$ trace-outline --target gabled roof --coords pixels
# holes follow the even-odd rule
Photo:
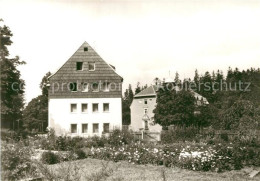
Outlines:
[[[102,59],[90,45],[86,42],[84,42],[78,49],[61,67],[53,74],[48,78],[53,79],[63,79],[70,78],[74,79],[76,78],[83,77],[87,79],[98,79],[108,77],[111,79],[121,79],[123,80],[121,76],[117,74],[114,68]],[[81,62],[86,63],[84,66],[85,70],[76,72],[76,62]],[[89,62],[95,62],[96,66],[96,71],[87,71],[87,64]],[[83,51],[86,46],[88,49],[87,51]]]
[[[153,85],[143,90],[134,96],[135,97],[145,97],[148,96],[146,97],[151,96],[156,96],[156,85]]]
[[[135,98],[140,97],[144,97],[155,96],[157,95],[156,91],[158,90],[159,86],[157,85],[153,85],[145,89],[139,93],[134,96]],[[206,98],[202,96],[196,92],[195,92],[192,90],[190,90],[191,92],[198,101],[203,101],[203,103],[208,104],[209,104]],[[178,91],[180,91],[180,88],[176,86],[175,89]]]

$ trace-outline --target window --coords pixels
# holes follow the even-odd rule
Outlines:
[[[71,133],[77,133],[77,124],[71,124]]]
[[[88,124],[82,124],[82,133],[87,133],[88,131]]]
[[[92,91],[94,92],[98,92],[99,90],[99,84],[97,83],[93,83],[92,86]]]
[[[82,104],[82,108],[81,106],[82,110],[82,112],[85,113],[89,112],[88,111],[88,104]]]
[[[109,133],[109,123],[104,123],[103,126],[103,132],[105,133]]]
[[[147,99],[144,99],[144,104],[147,104]]]
[[[76,70],[83,70],[83,62],[76,62]]]
[[[109,87],[110,83],[106,82],[104,82],[103,85],[103,90],[104,92],[108,92],[109,90],[110,85]]]
[[[89,62],[88,65],[89,71],[94,71],[95,69],[95,62]]]
[[[87,83],[82,83],[81,86],[82,84],[81,89],[82,87],[82,92],[88,92],[89,88],[89,84]]]
[[[87,51],[88,51],[88,47],[84,47],[84,52]]]
[[[73,82],[75,83],[70,83],[70,91],[76,92],[77,90],[77,83]]]
[[[146,107],[144,110],[145,115],[146,113],[147,115],[148,110]]]
[[[109,103],[104,103],[103,106],[103,112],[109,112]]]
[[[98,133],[99,131],[99,125],[97,124],[93,124],[93,133]]]
[[[148,121],[146,119],[145,124],[145,130],[148,130]]]
[[[92,111],[94,112],[98,112],[98,104],[96,103],[95,102],[92,106]]]
[[[71,113],[76,113],[77,111],[77,104],[71,104]]]

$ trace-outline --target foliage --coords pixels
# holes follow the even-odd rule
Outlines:
[[[228,109],[222,112],[220,121],[221,120],[220,124],[223,129],[227,129],[240,130],[242,134],[243,133],[244,133],[251,129],[259,129],[260,127],[260,112],[259,108],[254,105],[251,101],[242,100],[238,100]]]
[[[31,100],[28,104],[23,112],[24,116],[24,127],[29,131],[33,131],[33,130],[41,132],[45,132],[48,122],[48,97],[44,96],[45,95],[41,95]]]
[[[129,125],[131,121],[131,116],[130,107],[132,103],[133,99],[133,93],[131,85],[129,83],[129,88],[125,90],[124,96],[122,102],[122,115],[123,125]]]
[[[49,73],[48,71],[42,79],[41,84],[40,82],[40,87],[42,91],[42,95],[47,96],[48,96],[48,89],[49,79],[48,79],[51,75],[50,71]]]
[[[83,159],[87,157],[86,153],[81,149],[77,149],[76,151],[75,149],[75,154],[76,154],[78,159]]]
[[[21,77],[20,71],[17,69],[19,65],[25,64],[25,62],[20,60],[18,56],[14,58],[8,58],[9,54],[8,48],[12,43],[11,38],[13,35],[10,29],[5,25],[0,25],[0,40],[1,44],[0,51],[1,56],[0,63],[1,71],[0,69],[1,75],[1,127],[14,129],[20,127],[22,116],[22,111],[24,104],[24,81]]]
[[[28,132],[25,130],[20,130],[16,131],[1,129],[1,140],[3,140],[9,143],[9,142],[13,142],[26,141],[26,138],[28,138]]]
[[[35,130],[37,132],[45,132],[48,125],[48,88],[47,86],[49,82],[48,81],[48,77],[52,74],[49,72],[45,74],[46,75],[42,78],[42,82],[40,83],[40,87],[42,90],[42,95],[32,99],[28,104],[24,110],[23,113],[24,126],[27,130],[31,131]]]
[[[174,143],[180,141],[194,141],[196,138],[196,136],[199,132],[198,128],[191,126],[189,127],[175,127],[168,130],[163,130],[161,135],[161,139],[162,143]]]
[[[47,165],[40,162],[35,162],[35,164],[37,167],[37,172],[38,172],[45,178],[43,179],[51,180],[55,180],[74,181],[78,181],[82,178],[80,177],[84,178],[84,173],[83,175],[81,171],[82,167],[80,167],[77,163],[73,162],[65,162],[58,165],[56,166],[58,167],[53,168],[52,165]]]
[[[60,162],[60,160],[59,155],[56,154],[50,151],[46,152],[45,151],[42,155],[41,160],[44,164],[55,164]]]
[[[147,164],[164,165],[168,167],[179,166],[177,167],[200,171],[214,171],[219,172],[227,170],[240,169],[245,165],[252,165],[259,166],[260,149],[253,149],[249,147],[242,147],[238,145],[228,144],[222,144],[210,146],[206,145],[200,146],[185,145],[158,146],[146,145],[139,143],[128,145],[124,145],[120,147],[116,148],[111,147],[97,148],[92,148],[90,157],[94,158],[110,160],[114,161],[125,160],[131,163],[136,164]]]
[[[133,142],[134,140],[134,136],[130,133],[127,131],[114,130],[110,136],[109,136],[108,140],[108,144],[110,144],[112,146],[120,146],[125,144],[129,144]]]
[[[193,124],[194,117],[195,103],[195,99],[191,92],[183,90],[176,92],[171,85],[166,84],[163,88],[160,88],[158,93],[157,96],[157,103],[156,107],[154,111],[155,115],[154,116],[155,123],[159,124],[164,127],[166,127],[172,125],[182,125],[189,126]]]
[[[1,170],[2,180],[14,180],[23,178],[27,176],[28,175],[35,175],[35,168],[30,159],[32,152],[28,147],[24,147],[24,145],[20,143],[9,145],[2,142],[1,149]]]
[[[219,125],[219,121],[218,112],[219,110],[214,106],[210,104],[204,104],[200,106],[198,106],[196,107],[196,111],[200,113],[196,114],[195,113],[194,120],[194,125],[198,127],[199,128],[207,127],[213,125],[216,127],[220,126]]]

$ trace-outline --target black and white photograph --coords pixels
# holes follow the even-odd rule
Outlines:
[[[1,180],[36,181],[190,181],[260,181],[260,0],[63,0],[0,0],[0,30],[1,126],[1,155]]]

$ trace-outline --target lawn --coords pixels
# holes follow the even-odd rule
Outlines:
[[[139,181],[143,180],[152,181],[161,181],[165,180],[169,181],[180,180],[222,180],[260,180],[260,174],[253,178],[249,178],[248,174],[252,168],[247,168],[237,171],[230,171],[221,173],[192,171],[178,168],[167,168],[163,166],[143,165],[135,165],[124,161],[118,162],[109,162],[102,160],[92,159],[88,158],[86,159],[61,163],[60,164],[50,165],[48,167],[56,176],[54,177],[61,179],[61,178],[70,177],[70,180],[92,180],[123,181]]]

